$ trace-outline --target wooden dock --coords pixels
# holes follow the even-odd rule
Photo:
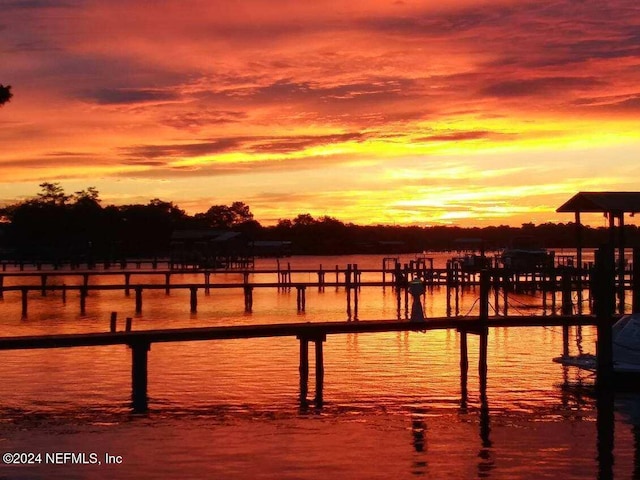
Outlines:
[[[148,407],[147,384],[147,363],[148,353],[153,343],[257,338],[262,337],[296,337],[300,342],[300,403],[307,405],[309,366],[308,342],[315,342],[316,405],[321,406],[323,402],[324,368],[323,344],[329,335],[403,331],[424,331],[442,329],[455,329],[461,334],[460,357],[461,397],[466,400],[468,365],[468,351],[467,334],[479,334],[479,374],[481,390],[486,391],[488,336],[490,327],[543,327],[562,326],[564,338],[568,338],[568,328],[573,325],[595,325],[597,329],[597,386],[604,389],[611,387],[614,378],[611,328],[615,320],[616,295],[621,293],[617,286],[612,249],[602,249],[596,256],[596,264],[590,279],[593,285],[593,315],[572,315],[570,298],[572,281],[566,274],[563,278],[563,315],[549,316],[509,316],[505,310],[502,316],[489,316],[491,289],[496,287],[497,272],[486,270],[479,271],[479,315],[475,317],[444,317],[424,319],[419,300],[426,288],[422,279],[416,278],[404,285],[398,284],[397,296],[403,286],[406,295],[412,295],[411,321],[388,320],[229,326],[139,331],[131,332],[131,321],[127,321],[125,332],[115,332],[115,314],[111,321],[111,332],[79,334],[0,338],[0,350],[90,347],[121,344],[130,347],[132,354],[132,406],[135,411],[145,411]],[[633,311],[640,312],[639,282],[634,282]],[[347,283],[347,291],[359,289]]]
[[[148,407],[147,384],[147,359],[152,343],[203,341],[213,341],[273,337],[296,337],[300,342],[300,404],[307,404],[309,369],[308,342],[315,342],[315,404],[319,406],[323,404],[324,366],[323,344],[328,336],[343,334],[362,334],[384,332],[415,331],[421,332],[444,329],[455,329],[462,334],[460,357],[462,387],[466,393],[466,381],[468,370],[467,334],[480,334],[480,375],[486,380],[487,337],[489,328],[502,327],[539,327],[585,325],[596,325],[597,319],[592,316],[561,316],[553,317],[527,316],[523,317],[492,317],[484,320],[480,317],[452,318],[433,318],[420,322],[388,320],[377,320],[354,322],[345,321],[335,322],[250,325],[97,333],[15,337],[0,338],[0,350],[12,350],[88,347],[115,345],[125,345],[131,348],[132,362],[132,406],[135,411],[145,411]]]
[[[135,313],[141,314],[143,306],[143,291],[148,290],[164,290],[167,295],[176,290],[189,290],[189,312],[197,312],[199,291],[208,294],[213,290],[235,289],[243,291],[245,313],[253,310],[253,293],[254,289],[297,290],[296,308],[299,313],[306,310],[306,291],[312,288],[323,291],[327,288],[344,289],[346,293],[346,311],[349,319],[358,319],[359,293],[362,288],[393,288],[396,293],[399,313],[404,292],[405,312],[408,306],[407,286],[411,279],[419,279],[426,287],[447,288],[447,315],[455,315],[458,310],[458,298],[462,289],[480,286],[480,271],[449,267],[442,269],[421,263],[408,264],[403,267],[396,263],[391,269],[385,261],[382,269],[361,269],[355,264],[327,269],[321,265],[316,269],[292,269],[289,264],[285,268],[257,270],[240,270],[232,272],[206,269],[190,270],[112,270],[24,271],[0,272],[0,300],[6,292],[21,292],[22,317],[27,317],[30,292],[39,292],[44,297],[50,292],[59,292],[65,304],[68,292],[78,292],[80,313],[85,314],[87,299],[91,291],[123,291],[125,295],[135,294]],[[570,314],[572,293],[577,293],[576,313],[583,314],[583,295],[586,290],[588,306],[592,304],[589,292],[594,268],[561,267],[528,272],[520,272],[503,268],[493,268],[481,271],[489,272],[495,296],[495,309],[501,308],[503,315],[508,315],[508,297],[511,292],[529,292],[540,294],[542,298],[542,310],[556,311],[556,293],[562,293],[562,313]],[[640,282],[632,282],[636,272],[628,271],[619,277],[617,285],[618,313],[624,313],[626,292],[631,291],[634,303],[640,304]],[[201,281],[175,283],[175,276],[201,276]],[[73,285],[51,284],[50,279],[61,279],[78,279]],[[122,277],[122,283],[91,283],[97,279]],[[215,281],[217,275],[238,276],[238,281]],[[146,277],[144,282],[134,281],[141,276]],[[292,279],[306,277],[306,281]],[[155,276],[159,282],[152,281]],[[633,265],[640,265],[640,260]]]

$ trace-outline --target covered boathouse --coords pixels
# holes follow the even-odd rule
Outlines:
[[[616,269],[619,277],[619,289],[618,293],[620,308],[624,309],[624,274],[626,262],[624,250],[627,245],[625,240],[624,229],[624,216],[627,212],[631,217],[640,212],[640,192],[579,192],[561,206],[557,208],[556,212],[563,213],[573,212],[575,216],[576,234],[577,264],[578,268],[583,268],[582,255],[583,243],[582,234],[581,213],[600,213],[607,217],[609,222],[609,237],[608,244],[614,249],[618,250]]]

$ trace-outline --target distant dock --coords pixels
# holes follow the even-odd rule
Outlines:
[[[312,288],[323,291],[327,288],[344,289],[346,293],[346,311],[348,319],[357,321],[360,303],[359,294],[362,288],[392,288],[396,294],[398,319],[402,318],[403,303],[406,318],[409,304],[408,282],[416,278],[428,288],[446,288],[447,316],[459,314],[459,296],[463,288],[480,286],[481,271],[489,271],[494,295],[494,308],[506,316],[509,312],[509,295],[513,292],[533,292],[541,297],[541,309],[555,314],[558,308],[564,314],[579,313],[592,310],[592,289],[593,264],[580,266],[569,264],[527,269],[519,269],[493,266],[486,268],[465,264],[455,259],[450,260],[445,268],[434,268],[432,261],[421,259],[401,264],[394,258],[383,258],[381,269],[363,269],[356,264],[306,269],[291,268],[290,262],[275,269],[248,269],[226,270],[191,268],[185,269],[161,268],[157,262],[153,264],[156,268],[142,269],[142,261],[128,265],[136,268],[82,269],[61,269],[45,268],[41,265],[39,270],[7,270],[0,272],[0,299],[8,292],[20,292],[23,318],[28,315],[29,295],[36,291],[45,296],[50,292],[57,292],[66,304],[68,292],[76,292],[79,299],[80,314],[85,314],[89,292],[99,290],[123,291],[127,297],[133,291],[135,298],[135,313],[140,314],[143,308],[143,291],[162,290],[168,295],[175,290],[189,290],[189,312],[197,313],[199,293],[209,294],[212,290],[237,289],[243,292],[245,313],[253,311],[253,293],[255,289],[296,290],[296,310],[304,313],[307,304],[306,291]],[[632,280],[640,276],[635,270],[640,261],[634,261],[626,269],[616,272],[616,286],[618,301],[618,313],[624,313],[628,291],[635,303],[639,302],[638,283]],[[174,279],[185,275],[200,277],[200,282],[176,283]],[[238,275],[240,281],[216,281],[216,276],[223,275]],[[60,277],[78,279],[71,285],[50,283]],[[112,278],[117,281],[111,283],[94,282],[98,278]],[[147,277],[144,283],[135,281],[142,276]],[[306,277],[313,280],[300,281],[295,278]],[[578,298],[577,303],[571,300],[573,294]],[[640,252],[635,252],[634,258],[640,258]],[[155,277],[159,278],[157,282],[147,280]]]

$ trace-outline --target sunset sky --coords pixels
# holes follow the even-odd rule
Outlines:
[[[248,203],[257,220],[266,225],[303,213],[360,223],[475,226],[570,221],[573,216],[554,211],[577,191],[640,190],[640,3],[636,0],[449,0],[445,1],[319,0],[188,0],[159,2],[148,0],[0,0],[0,83],[11,86],[15,97],[0,109],[0,204],[35,195],[42,181],[60,182],[68,193],[95,185],[105,204],[147,203],[152,197],[174,202],[193,215],[215,204]]]

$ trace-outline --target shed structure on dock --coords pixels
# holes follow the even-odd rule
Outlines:
[[[253,268],[254,260],[252,249],[249,239],[243,233],[226,230],[208,229],[204,230],[177,230],[172,233],[171,240],[171,264],[179,265],[183,267],[190,266],[196,268],[228,269]]]
[[[624,252],[625,247],[624,226],[624,217],[626,213],[633,215],[640,212],[640,192],[580,192],[556,209],[560,213],[568,213],[573,212],[575,216],[576,234],[577,262],[578,268],[582,268],[582,236],[581,213],[602,213],[609,219],[609,244],[613,249],[618,248],[618,273],[621,279],[620,284],[619,301],[623,305],[624,299],[624,288],[623,283],[625,263]],[[618,219],[618,225],[616,228],[616,219]]]
[[[575,216],[578,266],[582,267],[582,238],[581,213],[602,213],[609,219],[610,239],[610,244],[620,249],[619,261],[623,261],[624,255],[623,250],[625,245],[624,234],[624,216],[626,212],[632,215],[640,212],[640,192],[579,192],[557,209],[558,213],[568,213],[573,212]],[[618,234],[616,235],[615,219],[618,218]]]

